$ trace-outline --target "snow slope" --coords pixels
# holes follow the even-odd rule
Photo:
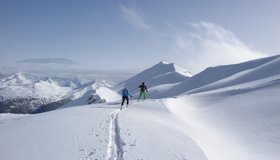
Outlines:
[[[190,95],[186,95],[175,98],[167,99],[166,103],[171,112],[182,119],[190,129],[189,135],[194,139],[205,153],[209,160],[237,160],[247,160],[251,159],[258,160],[277,160],[280,156],[280,110],[279,106],[280,100],[275,95],[280,95],[280,78],[278,82],[268,87],[255,89],[250,88],[250,91],[244,90],[238,90],[238,93],[231,94],[237,89],[224,91],[223,90]]]
[[[246,66],[253,64],[259,63],[260,60],[256,60],[249,63],[243,63],[245,69],[244,69],[242,68],[244,67],[239,65],[240,71],[239,72],[227,77],[210,84],[197,89],[191,91],[192,93],[199,92],[221,88],[238,85],[245,83],[254,83],[263,79],[267,79],[267,81],[271,81],[268,79],[278,79],[280,75],[280,56],[276,56],[272,57],[266,58],[261,60],[269,60],[265,62],[267,63],[262,63],[257,66],[256,64],[254,68],[247,69],[250,68]],[[237,68],[236,65],[234,66],[228,66],[228,68]],[[271,59],[274,58],[276,59]]]
[[[272,87],[235,95],[220,93],[208,93],[188,95],[160,100],[148,100],[144,102],[133,101],[130,107],[119,112],[119,106],[112,104],[98,104],[66,108],[44,113],[0,121],[0,143],[6,145],[0,145],[0,153],[3,158],[12,160],[25,158],[30,160],[37,159],[98,159],[139,159],[152,160],[156,159],[167,160],[171,159],[220,160],[247,160],[251,159],[260,160],[275,160],[279,159],[280,136],[279,100],[273,96],[279,94],[280,84]],[[15,149],[20,150],[17,154],[10,153]]]
[[[192,75],[185,69],[181,68],[181,67],[174,64],[175,63],[170,63],[166,61],[163,61],[151,67],[132,77],[127,80],[120,83],[115,86],[115,90],[120,90],[124,87],[128,88],[128,90],[134,94],[138,93],[138,86],[142,84],[142,82],[146,82],[145,83],[149,89],[149,95],[148,93],[149,98],[160,98],[165,97],[167,96],[165,92],[168,88],[172,87],[176,84],[190,78]]]
[[[197,145],[179,126],[181,125],[177,118],[170,114],[162,102],[147,101],[147,103],[134,103],[133,108],[125,109],[119,112],[119,106],[113,105],[99,104],[76,107],[66,108],[49,112],[13,119],[0,121],[0,150],[1,158],[12,160],[22,159],[35,160],[46,160],[44,159],[61,160],[65,159],[69,160],[108,159],[143,159],[147,160],[162,159],[187,159],[206,160],[204,153]],[[16,154],[10,150],[17,150]]]
[[[171,88],[168,92],[176,95],[184,93],[201,87],[206,86],[215,82],[222,81],[229,81],[224,84],[219,84],[216,88],[220,88],[237,84],[244,83],[251,81],[257,80],[279,74],[280,58],[280,54],[272,57],[263,58],[237,64],[220,66],[214,67],[210,67],[188,79],[177,85]],[[200,90],[205,91],[206,89]],[[215,87],[208,89],[213,89]]]
[[[109,113],[113,111],[113,107],[105,110],[100,108],[92,108],[92,106],[85,106],[87,107],[70,108],[43,113],[9,120],[1,121],[0,123],[1,133],[0,144],[1,159],[18,160],[18,159],[27,160],[45,160],[49,159],[58,160],[68,159],[66,160],[88,159],[93,156],[97,159],[105,159],[107,152],[107,140],[109,136],[108,130],[110,121],[110,117]]]
[[[264,79],[271,80],[270,76],[271,77],[276,76],[280,74],[280,55],[276,55],[271,57],[263,58],[237,64],[220,66],[214,67],[210,67],[199,73],[193,76],[192,76],[185,70],[179,67],[172,63],[165,62],[161,62],[150,68],[145,70],[131,78],[115,86],[114,89],[118,91],[124,87],[127,87],[137,98],[139,89],[137,87],[144,81],[148,87],[149,92],[148,95],[149,98],[164,98],[176,96],[187,92],[190,94],[199,92],[206,91],[238,85],[251,82],[256,85],[255,81],[260,81]],[[265,81],[261,83],[267,83]]]

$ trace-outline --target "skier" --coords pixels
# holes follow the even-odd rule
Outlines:
[[[129,103],[129,98],[128,97],[129,95],[132,99],[132,95],[129,93],[127,88],[124,88],[122,91],[122,97],[121,110],[125,100],[127,101],[127,107]]]
[[[140,98],[143,97],[143,100],[147,99],[146,98],[146,92],[148,92],[147,88],[145,84],[145,82],[141,82],[143,83],[139,86],[137,87],[140,88],[140,94],[138,98],[138,102]]]

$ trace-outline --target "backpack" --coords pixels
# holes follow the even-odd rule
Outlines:
[[[128,96],[128,90],[126,88],[122,90],[122,96]]]

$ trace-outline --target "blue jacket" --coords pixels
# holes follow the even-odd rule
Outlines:
[[[127,88],[124,88],[122,91],[122,96],[133,96],[128,92]]]

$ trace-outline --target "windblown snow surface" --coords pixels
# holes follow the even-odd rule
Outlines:
[[[280,156],[280,101],[278,97],[280,93],[280,56],[273,57],[265,58],[239,64],[209,68],[198,74],[176,82],[153,84],[153,87],[168,85],[168,87],[149,94],[163,94],[167,96],[159,99],[150,99],[140,102],[133,100],[128,107],[121,110],[118,102],[113,102],[101,104],[95,104],[64,108],[35,115],[24,115],[0,114],[0,151],[1,159],[18,160],[18,159],[35,160],[138,160],[242,160],[278,160]],[[138,80],[135,85],[139,82],[143,80]]]

